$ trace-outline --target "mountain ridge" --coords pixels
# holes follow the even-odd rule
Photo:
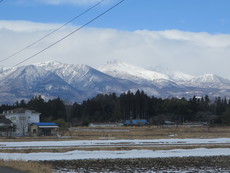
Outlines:
[[[27,100],[34,96],[41,95],[44,99],[48,99],[58,97],[68,102],[81,102],[98,94],[113,93],[120,94],[129,90],[134,92],[138,90],[142,90],[148,94],[156,97],[160,97],[164,98],[169,97],[180,97],[190,98],[194,96],[194,95],[199,96],[209,95],[211,97],[230,97],[230,80],[213,74],[206,74],[198,76],[194,76],[179,72],[171,72],[167,70],[164,72],[159,70],[149,70],[119,61],[113,61],[108,63],[102,67],[97,69],[91,67],[87,65],[77,65],[61,63],[56,61],[49,61],[47,62],[11,68],[1,67],[0,72],[0,90],[1,104],[10,103],[14,103],[22,99]]]

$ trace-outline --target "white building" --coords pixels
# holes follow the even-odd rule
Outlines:
[[[16,135],[26,135],[28,132],[28,128],[30,124],[35,123],[39,123],[40,121],[40,113],[37,112],[32,110],[28,110],[23,108],[17,108],[17,109],[5,111],[3,113],[7,119],[11,120],[15,127],[15,131]]]

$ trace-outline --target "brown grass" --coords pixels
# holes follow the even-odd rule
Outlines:
[[[109,139],[152,139],[175,138],[182,138],[180,139],[187,138],[230,138],[230,126],[210,127],[206,126],[198,127],[185,127],[181,126],[177,127],[173,126],[174,127],[161,127],[153,126],[131,127],[123,127],[99,127],[95,128],[89,127],[78,127],[72,128],[72,130],[70,133],[69,131],[64,134],[68,138],[46,137],[27,137],[9,138],[5,138],[1,137],[0,142],[9,142],[32,141],[49,141],[80,140],[88,140]]]
[[[141,127],[126,127],[98,128],[87,128],[81,127],[75,128],[73,132],[71,132],[72,138],[84,140],[95,139],[152,139],[173,138],[213,138],[230,137],[230,127],[211,127],[211,128],[206,126],[198,127],[166,127],[148,126],[145,126]],[[116,130],[118,131],[113,131]]]
[[[28,162],[22,161],[8,161],[0,160],[0,167],[6,167],[18,170],[25,172],[34,173],[52,173],[52,167],[50,165],[38,163],[39,162],[26,161]]]

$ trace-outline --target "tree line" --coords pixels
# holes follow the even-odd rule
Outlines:
[[[178,123],[187,122],[205,122],[223,124],[230,124],[230,99],[218,97],[211,100],[207,95],[203,97],[194,97],[189,99],[181,98],[158,98],[153,96],[149,96],[142,91],[139,90],[134,93],[129,91],[118,96],[114,93],[108,94],[100,94],[90,99],[83,101],[82,103],[66,104],[59,98],[46,101],[40,96],[34,97],[27,102],[22,100],[12,105],[0,105],[0,112],[17,108],[24,108],[34,110],[41,113],[41,121],[46,122],[56,121],[63,122],[68,122],[77,125],[86,125],[91,122],[123,122],[129,119],[145,119],[154,124],[164,121],[173,121]]]

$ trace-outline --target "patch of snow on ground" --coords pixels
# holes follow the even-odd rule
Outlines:
[[[230,138],[216,138],[212,139],[163,139],[143,140],[88,140],[68,141],[42,141],[22,142],[0,142],[0,149],[11,147],[19,148],[20,147],[46,147],[61,146],[59,147],[68,146],[68,147],[75,146],[86,146],[109,145],[124,144],[135,145],[139,145],[147,143],[152,144],[202,144],[230,144]]]
[[[33,153],[0,153],[0,159],[9,160],[66,160],[89,159],[107,159],[130,158],[148,158],[171,157],[176,157],[199,156],[219,156],[221,155],[226,156],[230,155],[230,148],[214,148],[210,149],[202,148],[197,148],[195,149],[185,149],[163,150],[158,150],[154,151],[150,150],[140,150],[118,151],[83,151],[77,150],[61,153],[48,153],[44,152],[40,153],[37,152]],[[147,144],[150,145],[169,145],[180,146],[181,144],[186,145],[209,144],[230,144],[230,138],[217,138],[213,139],[165,139],[143,140],[95,140],[63,141],[44,141],[22,142],[0,142],[0,150],[15,149],[31,149],[44,148],[50,149],[56,147],[62,148],[69,147],[85,147],[92,146],[90,147],[105,146],[125,146],[138,145],[143,146]]]
[[[29,160],[33,161],[56,160],[71,160],[92,159],[118,159],[139,158],[152,158],[173,157],[179,157],[200,156],[221,156],[219,155],[225,156],[230,155],[230,149],[228,148],[218,148],[212,149],[198,148],[196,149],[186,149],[164,150],[158,150],[154,151],[148,150],[140,150],[118,151],[81,151],[77,150],[63,153],[44,153],[46,152],[38,153],[4,153],[0,153],[0,159],[9,160],[23,160],[27,161]]]

